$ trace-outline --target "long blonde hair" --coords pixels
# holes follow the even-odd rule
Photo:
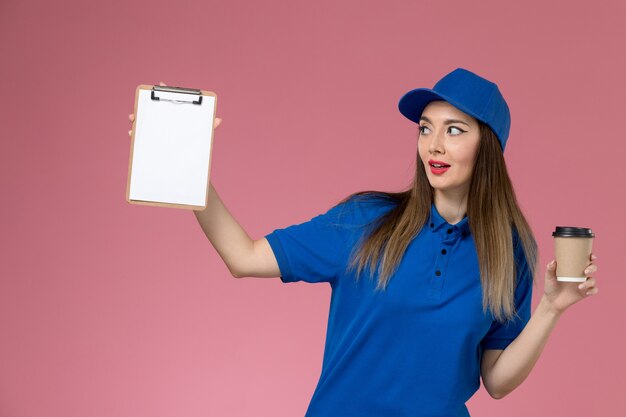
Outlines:
[[[517,314],[514,300],[516,280],[516,268],[513,243],[513,231],[517,231],[532,278],[535,273],[537,258],[537,244],[531,229],[518,205],[514,190],[507,171],[503,154],[497,137],[487,125],[478,120],[481,137],[469,189],[467,211],[469,226],[475,242],[483,291],[482,303],[484,312],[489,308],[494,317],[501,322],[514,318]],[[369,277],[373,280],[374,270],[379,274],[376,290],[384,290],[398,266],[409,244],[427,222],[434,196],[434,191],[429,182],[424,167],[418,152],[416,172],[410,188],[403,192],[361,191],[345,197],[340,203],[353,199],[381,199],[396,203],[393,208],[376,220],[375,226],[367,236],[362,236],[361,244],[354,247],[348,267],[349,271],[356,268],[356,280],[360,278],[362,272],[368,265],[370,273]]]

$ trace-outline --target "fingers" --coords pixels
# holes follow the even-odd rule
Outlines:
[[[128,118],[131,123],[134,123],[135,119],[134,113],[133,115],[132,113],[128,115]],[[132,137],[132,129],[128,131],[128,135]]]
[[[159,84],[161,86],[166,86],[166,84],[162,81],[160,81]]]
[[[595,278],[591,277],[588,277],[586,281],[578,286],[579,290],[580,290],[586,294],[584,295],[590,295],[597,294],[598,292],[598,287],[596,287],[596,282]]]
[[[592,263],[593,264],[588,265],[587,267],[584,271],[585,275],[588,276],[592,274],[597,271],[598,268],[597,265]]]
[[[578,288],[582,290],[586,290],[591,288],[595,286],[596,282],[595,278],[591,277],[588,277],[586,281],[578,285]]]
[[[221,118],[216,117],[214,121],[214,128],[216,128],[221,124],[222,120]]]
[[[584,270],[585,275],[587,276],[587,280],[583,283],[578,286],[579,289],[585,293],[585,295],[593,295],[598,293],[598,289],[596,286],[596,282],[595,278],[591,277],[590,275],[596,272],[598,268],[596,264],[592,263]],[[597,258],[592,253],[591,258],[593,259]]]
[[[549,285],[556,285],[557,280],[556,273],[556,262],[557,261],[553,260],[551,262],[546,265],[545,280],[551,284]]]

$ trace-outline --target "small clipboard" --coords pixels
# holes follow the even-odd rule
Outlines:
[[[136,90],[134,111],[135,119],[132,134],[126,197],[129,203],[134,204],[200,210],[207,207],[210,165],[217,97],[213,92],[188,88],[164,86],[139,85]]]

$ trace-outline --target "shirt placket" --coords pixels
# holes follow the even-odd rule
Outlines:
[[[456,226],[446,226],[440,233],[442,237],[441,243],[439,245],[436,259],[434,267],[431,273],[428,289],[428,298],[440,300],[441,295],[447,275],[449,261],[453,249],[459,240],[460,236],[460,232]]]

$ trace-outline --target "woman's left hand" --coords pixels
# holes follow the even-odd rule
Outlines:
[[[554,260],[548,264],[545,277],[544,296],[546,300],[555,312],[559,314],[566,310],[570,306],[584,298],[598,293],[598,288],[596,285],[596,279],[591,276],[598,270],[597,265],[592,262],[597,258],[593,253],[590,256],[590,262],[584,270],[585,276],[587,277],[586,281],[581,283],[571,282],[558,282],[556,276],[556,261]]]

